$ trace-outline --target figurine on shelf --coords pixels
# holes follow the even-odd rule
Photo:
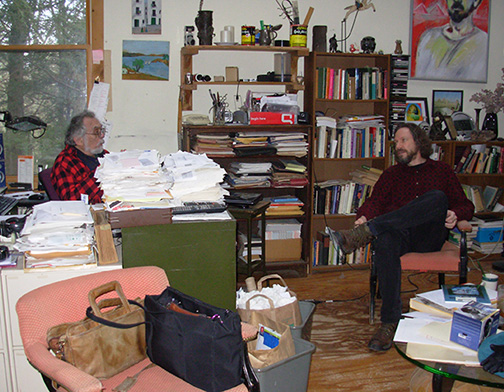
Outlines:
[[[361,49],[364,53],[371,54],[369,53],[374,53],[376,46],[375,38],[371,36],[365,36],[361,41]]]
[[[399,55],[401,55],[403,53],[402,46],[402,42],[401,40],[397,40],[395,41],[396,45],[394,52],[394,54]]]
[[[433,123],[430,129],[430,134],[429,136],[432,141],[436,141],[446,140],[446,133],[447,129],[444,127],[445,123],[445,121],[444,117],[440,112],[436,112],[434,115],[433,119]]]
[[[352,54],[353,53],[357,51],[359,49],[357,49],[355,44],[351,44],[349,50]]]
[[[336,34],[334,34],[332,38],[329,39],[329,52],[334,53],[336,53],[338,45],[337,43]]]

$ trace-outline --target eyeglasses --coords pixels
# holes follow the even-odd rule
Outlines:
[[[98,137],[104,137],[107,131],[106,130],[104,127],[94,127],[93,130],[93,132],[86,132],[86,135],[90,135]]]

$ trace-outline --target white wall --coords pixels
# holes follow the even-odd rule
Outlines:
[[[107,116],[114,126],[107,148],[112,151],[136,148],[154,148],[165,154],[177,151],[177,121],[180,72],[180,49],[183,43],[185,25],[195,25],[194,19],[199,8],[199,0],[178,1],[174,0],[162,0],[162,35],[132,35],[131,30],[131,3],[126,0],[108,0],[104,2],[105,12],[105,49],[112,52],[112,110]],[[394,51],[396,39],[401,39],[404,53],[409,54],[410,0],[374,0],[376,13],[370,9],[359,13],[354,29],[347,45],[354,43],[359,47],[360,40],[367,35],[375,36],[378,49],[390,54]],[[432,89],[464,89],[464,111],[474,117],[475,104],[469,101],[471,95],[483,88],[494,89],[497,82],[501,81],[504,51],[504,0],[492,0],[491,6],[489,66],[487,84],[471,83],[420,81],[414,80],[409,82],[408,95],[415,97],[427,97],[431,109]],[[214,42],[219,40],[219,34],[225,25],[235,25],[235,41],[240,42],[240,25],[258,25],[261,18],[267,24],[283,24],[277,39],[289,39],[288,23],[282,18],[274,0],[206,0],[202,9],[213,10]],[[170,80],[166,82],[160,81],[129,81],[121,79],[121,56],[123,40],[170,40]],[[194,71],[210,75],[224,75],[225,66],[239,65],[240,77],[253,77],[273,70],[273,59],[271,54],[254,55],[219,52],[210,53],[206,52],[194,57]],[[309,26],[308,45],[311,49],[311,28],[315,25],[328,25],[328,38],[335,33],[340,39],[340,23],[345,13],[344,8],[354,2],[350,0],[344,2],[332,0],[299,0],[301,21],[311,5],[315,9]],[[200,87],[195,93],[193,109],[197,112],[208,114],[210,103],[208,89]],[[214,91],[228,94],[231,109],[235,109],[234,99],[236,88],[226,90],[212,86]],[[504,135],[504,115],[499,113],[500,136]],[[244,96],[247,89],[240,88],[237,94]],[[353,14],[349,19],[347,29],[349,33]],[[304,69],[300,62],[300,70]]]

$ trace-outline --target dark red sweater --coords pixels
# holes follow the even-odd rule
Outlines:
[[[385,170],[374,187],[371,197],[367,199],[358,211],[356,219],[364,215],[369,220],[375,217],[397,209],[405,205],[412,200],[430,190],[441,190],[447,195],[449,203],[449,209],[456,213],[458,220],[468,220],[472,218],[474,210],[474,206],[471,201],[467,199],[458,179],[451,168],[446,163],[429,159],[423,164],[411,167],[407,165],[399,163]]]

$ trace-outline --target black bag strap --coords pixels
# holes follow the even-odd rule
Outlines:
[[[114,322],[98,316],[94,314],[92,308],[88,307],[86,310],[86,316],[90,319],[96,322],[107,326],[116,328],[125,329],[136,327],[147,323],[145,321],[137,323],[131,324],[122,324]],[[145,308],[139,303],[133,300],[127,300],[129,304],[135,305],[141,308],[145,311]]]

